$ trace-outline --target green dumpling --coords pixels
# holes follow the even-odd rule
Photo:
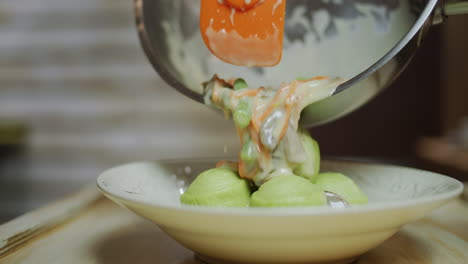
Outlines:
[[[250,200],[250,205],[253,207],[278,207],[301,206],[318,206],[327,204],[323,189],[318,186],[313,184],[305,178],[294,175],[283,175],[279,176],[276,176],[265,183],[253,194]]]
[[[303,163],[298,165],[293,171],[296,175],[301,176],[308,179],[313,182],[314,182],[319,173],[320,167],[320,152],[318,143],[312,138],[306,130],[302,130],[298,133],[300,133],[300,137],[306,156],[306,161]]]
[[[350,204],[364,204],[368,203],[368,198],[354,182],[352,179],[340,173],[329,172],[325,173],[320,173],[316,179],[315,183],[320,186],[326,191],[332,192],[339,195],[343,198]]]
[[[192,183],[180,198],[181,203],[185,204],[206,206],[225,207],[245,207],[249,205],[250,196],[251,194],[249,185],[246,179],[241,179],[233,170],[226,168],[214,168],[201,173]]]

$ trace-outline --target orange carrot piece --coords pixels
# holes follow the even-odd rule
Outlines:
[[[241,98],[246,96],[251,97],[255,96],[260,92],[259,89],[249,89],[245,90],[242,90],[236,93],[235,92],[235,96],[238,98]]]
[[[214,104],[219,105],[219,101],[217,100],[219,100],[218,91],[219,89],[214,88],[212,92],[212,100]]]
[[[238,164],[239,163],[225,160],[222,160],[217,163],[215,167],[217,168],[225,166],[233,169],[236,170],[238,169]]]
[[[288,104],[286,104],[285,121],[284,125],[282,129],[279,137],[279,141],[281,141],[284,137],[286,133],[288,126],[288,122],[291,115],[292,110],[293,106]],[[286,101],[295,91],[297,87],[297,81],[293,81],[291,84],[291,87],[288,93]]]
[[[317,76],[309,79],[301,80],[297,80],[297,82],[302,83],[303,83],[316,80],[323,80],[331,78],[327,76]]]
[[[279,89],[275,96],[270,103],[268,107],[259,118],[260,122],[262,122],[270,115],[273,110],[277,105],[277,102],[282,93],[283,92],[291,87],[289,86],[291,85],[287,85]]]

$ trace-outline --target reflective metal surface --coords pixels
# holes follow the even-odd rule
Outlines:
[[[324,191],[328,206],[332,207],[333,208],[344,208],[349,206],[349,203],[339,195],[335,193],[327,191]]]
[[[310,106],[304,110],[301,122],[309,126],[319,125],[336,119],[356,109],[365,103],[390,84],[405,68],[413,56],[433,22],[434,11],[439,4],[437,0],[387,0],[325,1],[289,0],[287,4],[283,60],[278,66],[269,68],[252,68],[233,66],[222,62],[209,53],[200,36],[198,24],[199,0],[135,0],[137,25],[142,45],[151,63],[163,79],[180,92],[197,101],[202,102],[201,90],[201,82],[210,79],[215,73],[224,78],[244,77],[251,86],[269,85],[276,86],[300,77],[311,77],[319,75],[330,75],[344,77],[347,81],[339,86],[334,95]]]

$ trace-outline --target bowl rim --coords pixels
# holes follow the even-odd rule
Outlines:
[[[171,210],[188,213],[197,214],[223,215],[234,216],[320,216],[341,215],[358,214],[406,209],[421,205],[427,205],[435,203],[443,203],[455,198],[462,194],[464,189],[464,184],[457,179],[438,173],[420,169],[390,164],[386,164],[369,161],[356,161],[344,159],[324,159],[325,162],[342,163],[382,167],[389,169],[400,169],[422,173],[428,173],[450,181],[454,184],[459,185],[453,190],[447,191],[427,197],[417,198],[413,198],[409,200],[401,200],[386,202],[379,202],[371,203],[344,208],[332,208],[325,206],[312,206],[282,207],[267,208],[253,207],[237,208],[231,207],[227,208],[223,207],[195,206],[181,204],[180,206],[169,205],[153,201],[141,200],[131,194],[122,192],[118,194],[110,191],[108,186],[104,185],[104,181],[109,178],[110,172],[118,170],[125,167],[146,164],[165,163],[198,162],[214,162],[220,158],[191,158],[187,159],[176,159],[146,160],[127,163],[112,167],[104,171],[96,179],[97,186],[104,195],[111,199],[116,198],[130,202],[160,209]]]

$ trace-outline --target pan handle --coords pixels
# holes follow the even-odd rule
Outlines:
[[[455,1],[444,1],[443,12],[445,16],[457,15],[462,14],[468,14],[468,1],[466,0],[457,0]]]

